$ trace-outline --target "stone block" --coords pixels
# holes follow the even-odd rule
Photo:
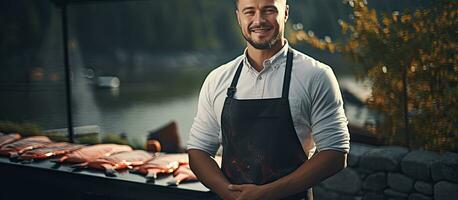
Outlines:
[[[361,197],[357,196],[350,195],[344,194],[340,194],[338,199],[341,200],[361,200]]]
[[[417,150],[409,153],[402,159],[401,164],[402,171],[406,174],[418,180],[431,180],[431,167],[433,163],[437,162],[440,158],[440,157],[437,153],[429,151]]]
[[[408,149],[403,147],[393,146],[384,146],[386,147],[381,147],[373,149],[361,156],[359,163],[359,167],[369,170],[374,171],[398,171],[400,168],[400,163],[403,157],[408,153]]]
[[[366,178],[363,182],[362,187],[363,189],[371,191],[383,191],[384,188],[386,188],[386,174],[383,172],[378,172],[368,175]]]
[[[328,190],[321,186],[318,186],[313,188],[313,193],[314,199],[327,200],[338,200],[339,198],[339,194],[336,192],[335,192]]]
[[[385,197],[386,196],[391,198],[400,199],[407,199],[408,195],[408,194],[401,192],[391,189],[388,189],[384,190]]]
[[[414,183],[413,179],[403,174],[397,173],[388,173],[387,178],[387,185],[391,188],[397,191],[408,193],[413,189],[413,185]]]
[[[358,168],[353,168],[359,175],[362,180],[370,174],[372,173],[371,171],[357,167]]]
[[[434,185],[434,199],[437,200],[448,200],[457,199],[458,197],[458,184],[453,183],[445,181],[440,181]]]
[[[433,193],[433,184],[431,183],[426,182],[422,181],[417,181],[414,183],[414,187],[417,192],[428,195],[432,195]]]
[[[377,193],[370,192],[366,193],[363,197],[362,200],[385,200],[385,198],[383,194],[381,193]]]
[[[433,200],[433,198],[429,196],[424,195],[419,193],[412,193],[411,195],[410,193],[408,200]]]
[[[358,166],[359,161],[361,157],[362,156],[368,152],[376,147],[368,145],[357,143],[353,143],[349,144],[351,145],[348,157],[348,166],[353,167],[354,167]]]
[[[361,189],[361,180],[359,176],[353,169],[349,168],[346,168],[341,171],[335,175],[329,178],[322,182],[322,185],[327,189],[329,189],[338,192],[348,194],[357,194]]]
[[[432,176],[433,180],[436,182],[442,180],[452,181],[453,182],[458,183],[458,153],[454,153],[448,152],[441,156],[440,160],[432,164],[431,168]]]

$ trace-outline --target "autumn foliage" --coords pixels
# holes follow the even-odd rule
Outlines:
[[[290,34],[289,40],[293,43],[306,42],[315,47],[332,52],[340,52],[353,62],[361,65],[363,69],[357,78],[368,78],[372,83],[372,94],[367,103],[371,107],[381,112],[383,116],[376,128],[375,133],[389,144],[399,144],[414,148],[423,148],[433,150],[458,150],[458,73],[457,34],[458,30],[457,3],[445,1],[433,1],[431,5],[425,8],[400,12],[385,13],[369,8],[365,0],[352,0],[346,1],[352,8],[351,19],[347,22],[339,20],[343,35],[342,40],[334,43],[330,38],[320,39],[311,32],[296,30]]]

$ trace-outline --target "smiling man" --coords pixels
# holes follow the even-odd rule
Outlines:
[[[202,183],[224,199],[313,199],[311,188],[315,185],[344,168],[346,164],[346,156],[349,150],[349,137],[342,99],[337,81],[330,67],[306,55],[291,48],[284,36],[285,23],[288,18],[289,8],[285,0],[237,0],[236,5],[236,15],[243,36],[247,42],[246,50],[242,55],[212,71],[205,80],[200,93],[197,114],[191,129],[188,144],[188,150],[191,168]],[[221,169],[212,158],[221,144],[223,148],[222,163]]]

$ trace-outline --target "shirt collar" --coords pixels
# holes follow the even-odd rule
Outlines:
[[[286,41],[285,45],[275,54],[271,57],[272,58],[267,59],[263,62],[264,68],[262,71],[264,71],[273,66],[274,69],[278,69],[278,68],[280,65],[280,63],[284,62],[286,59],[289,47],[288,41]],[[245,66],[247,66],[251,69],[255,70],[248,61],[247,50],[247,48],[245,48],[244,52],[244,56],[245,56],[243,61]]]

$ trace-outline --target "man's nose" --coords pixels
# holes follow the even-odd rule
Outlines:
[[[253,24],[257,25],[261,24],[265,22],[265,17],[261,11],[257,11],[254,16],[253,20]]]

